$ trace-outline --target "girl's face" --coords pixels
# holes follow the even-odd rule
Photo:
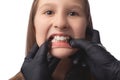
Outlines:
[[[40,0],[38,4],[38,8],[34,19],[34,23],[36,34],[36,39],[37,43],[39,46],[48,39],[51,38],[52,38],[51,43],[51,48],[50,53],[54,56],[58,58],[64,58],[69,56],[75,53],[77,49],[71,47],[68,42],[70,38],[78,39],[79,38],[85,38],[85,34],[87,22],[86,17],[84,10],[83,3],[84,0]]]

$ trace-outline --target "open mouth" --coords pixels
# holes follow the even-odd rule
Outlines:
[[[69,40],[72,38],[70,36],[61,34],[55,34],[50,37],[51,39],[52,47],[67,47],[71,48],[69,44]]]
[[[59,35],[55,36],[54,37],[52,40],[52,42],[68,42],[69,39],[71,39],[67,36],[57,36]]]

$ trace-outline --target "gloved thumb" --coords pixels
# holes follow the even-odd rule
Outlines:
[[[90,47],[95,44],[101,44],[99,32],[97,30],[93,30],[92,33],[93,33],[92,36],[91,41],[90,41],[83,39],[71,39],[70,41],[70,45],[75,48],[81,48],[86,49]]]
[[[73,39],[71,40],[70,41],[70,45],[74,48],[80,48],[85,49],[85,50],[91,46],[93,45],[88,41],[84,39]]]

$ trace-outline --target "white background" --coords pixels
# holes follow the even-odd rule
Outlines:
[[[33,0],[0,0],[0,80],[7,80],[14,75],[19,71],[23,61],[25,54],[25,48],[26,36],[28,21],[31,4]],[[120,9],[120,0],[90,0],[91,10],[91,12],[93,20],[94,28],[100,30],[101,40],[103,44],[107,49],[110,52],[119,60],[120,60],[120,35],[119,37],[120,31]]]

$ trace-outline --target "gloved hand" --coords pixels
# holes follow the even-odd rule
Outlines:
[[[88,41],[84,39],[71,39],[70,41],[70,45],[75,48],[79,48],[85,51],[85,55],[87,56],[85,56],[88,66],[89,66],[91,71],[96,78],[98,80],[120,80],[120,62],[111,55],[102,45],[100,41],[99,32],[97,30],[93,30],[93,34],[92,39],[91,41]]]
[[[50,49],[49,46],[49,41],[47,41],[39,47],[37,47],[39,46],[35,43],[30,52],[28,56],[27,55],[22,66],[21,71],[22,72],[25,79],[26,80],[49,80],[53,79],[51,77],[51,75],[54,70],[56,66],[59,61],[60,60],[55,58],[49,59],[49,61],[48,63],[47,56],[48,50]]]

